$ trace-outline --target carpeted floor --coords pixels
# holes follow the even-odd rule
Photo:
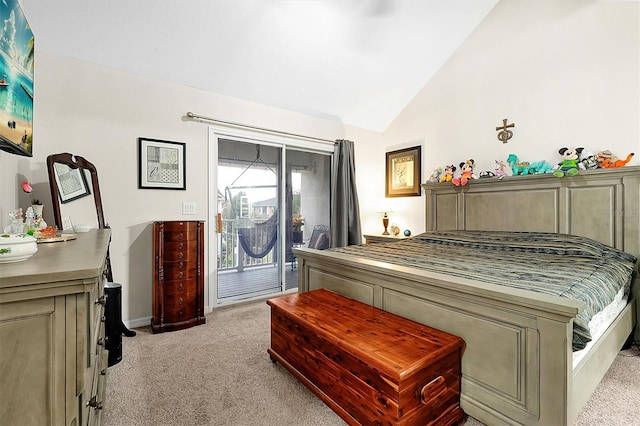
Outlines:
[[[207,324],[184,330],[151,335],[150,328],[137,329],[138,335],[132,338],[123,337],[123,360],[109,369],[104,414],[104,426],[184,426],[208,425],[329,426],[345,424],[338,416],[281,366],[272,363],[266,351],[270,342],[269,308],[263,301],[220,310],[207,315]],[[621,353],[576,422],[578,426],[640,424],[640,352],[628,350]],[[477,426],[483,424],[470,417],[464,426]]]

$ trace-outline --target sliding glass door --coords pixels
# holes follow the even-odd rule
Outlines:
[[[281,290],[281,269],[278,264],[282,259],[278,250],[280,237],[279,218],[281,211],[280,187],[282,168],[282,148],[273,146],[225,139],[218,139],[218,178],[217,195],[219,199],[218,206],[222,228],[218,234],[220,243],[218,253],[218,301],[231,301],[275,293]]]
[[[297,289],[297,263],[293,250],[296,247],[309,247],[313,237],[313,248],[328,248],[330,231],[330,165],[331,156],[324,153],[311,152],[293,148],[286,148],[286,166],[287,176],[286,194],[287,222],[286,226],[287,240],[287,259],[291,269],[296,273],[285,275],[285,286],[287,290]]]
[[[329,230],[330,152],[318,152],[307,147],[290,146],[286,140],[274,140],[270,138],[248,138],[241,135],[223,134],[211,131],[210,140],[211,156],[209,203],[209,299],[212,306],[279,294],[297,289],[297,261],[292,248],[308,246],[315,230]],[[328,244],[326,231],[324,241]]]

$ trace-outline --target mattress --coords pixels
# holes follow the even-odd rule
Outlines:
[[[586,355],[623,310],[628,303],[628,295],[624,293],[624,288],[621,288],[613,301],[602,310],[594,315],[592,319],[589,322],[589,329],[592,340],[587,343],[584,348],[573,352],[573,367],[576,367]]]
[[[589,324],[593,317],[614,301],[621,289],[625,300],[628,295],[633,271],[637,259],[631,255],[588,238],[563,234],[530,232],[486,231],[438,231],[420,234],[412,238],[393,243],[351,246],[330,249],[331,251],[483,282],[572,299],[584,302],[584,307],[574,321],[574,329],[572,346],[574,351],[584,349],[592,337]]]

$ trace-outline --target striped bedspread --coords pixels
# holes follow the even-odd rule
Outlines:
[[[628,295],[634,265],[637,260],[634,256],[587,238],[563,234],[545,233],[488,231],[440,231],[421,234],[409,239],[393,243],[351,246],[329,249],[333,251],[399,265],[407,266],[479,281],[579,300],[585,302],[585,308],[574,321],[573,350],[581,350],[591,339],[588,324],[591,318],[611,302],[622,286]]]

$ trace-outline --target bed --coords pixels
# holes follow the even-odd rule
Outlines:
[[[487,424],[571,425],[624,344],[631,337],[640,341],[637,329],[632,336],[637,319],[635,300],[640,292],[636,263],[633,269],[630,297],[625,296],[608,325],[591,340],[587,349],[574,352],[574,330],[584,323],[584,313],[590,307],[583,301],[507,286],[473,275],[462,276],[418,267],[408,262],[390,263],[391,256],[377,259],[364,257],[356,253],[295,249],[299,262],[299,291],[326,288],[361,301],[462,337],[466,345],[462,360],[462,387],[461,406],[466,413]],[[585,171],[574,177],[557,178],[550,175],[536,175],[474,180],[464,187],[456,187],[450,184],[425,184],[425,231],[507,231],[566,234],[591,239],[636,257],[640,256],[640,167]]]

